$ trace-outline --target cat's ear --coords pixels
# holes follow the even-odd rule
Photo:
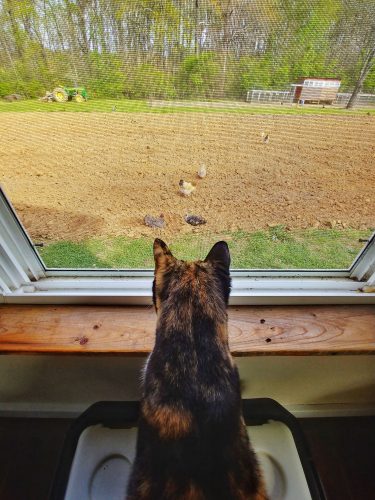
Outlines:
[[[172,254],[165,242],[158,238],[154,240],[153,249],[155,264],[155,268],[157,269],[162,266],[167,266],[171,261],[175,259]]]
[[[229,270],[231,259],[229,249],[227,243],[224,241],[218,241],[212,248],[206,257],[205,262],[210,262],[214,264],[219,264]]]

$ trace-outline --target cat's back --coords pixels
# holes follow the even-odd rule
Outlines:
[[[136,455],[128,489],[128,500],[260,500],[266,498],[256,458],[250,445],[242,415],[239,376],[229,351],[226,309],[230,291],[230,256],[226,243],[220,242],[213,247],[204,261],[188,262],[176,260],[164,242],[156,239],[154,244],[155,278],[153,286],[153,300],[158,317],[155,345],[147,364],[144,381],[144,394],[142,399]]]

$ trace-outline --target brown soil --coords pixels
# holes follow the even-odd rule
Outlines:
[[[320,227],[339,227],[369,228],[375,226],[375,116],[290,116],[187,113],[170,114],[80,113],[5,113],[0,115],[0,180],[32,237],[53,240],[65,239],[74,240],[95,236],[127,235],[132,237],[155,234],[154,230],[143,225],[143,216],[164,214],[167,225],[163,233],[167,236],[195,231],[202,233],[222,233],[226,231],[262,229],[275,224],[282,224],[291,228]],[[179,195],[178,184],[180,179],[195,182],[196,190],[189,199]],[[185,213],[202,215],[208,224],[195,229],[184,222]],[[201,181],[195,174],[202,163],[207,164],[208,176]],[[270,142],[264,145],[260,136],[263,131],[269,134]]]

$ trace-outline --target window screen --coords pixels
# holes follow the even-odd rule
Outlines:
[[[375,5],[373,0],[222,0],[159,1],[147,0],[0,0],[0,180],[47,268],[152,268],[152,241],[156,236],[168,242],[177,256],[190,259],[203,258],[213,243],[222,238],[229,243],[234,269],[348,269],[375,227],[374,165],[375,109]]]

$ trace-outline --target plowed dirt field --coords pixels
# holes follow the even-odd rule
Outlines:
[[[164,215],[166,222],[165,237],[195,231],[183,220],[186,213],[202,215],[208,222],[199,228],[200,233],[217,233],[239,230],[250,231],[280,224],[291,228],[326,227],[370,228],[375,226],[375,116],[328,116],[242,115],[234,113],[176,113],[172,114],[120,113],[10,113],[0,115],[0,180],[33,239],[78,241],[89,237],[126,235],[132,237],[154,234],[154,230],[146,227],[143,222],[144,215]],[[178,183],[181,178],[196,185],[196,191],[188,199],[179,194]],[[202,163],[207,166],[207,177],[201,180],[195,174]],[[263,144],[261,132],[269,133],[269,144]]]

